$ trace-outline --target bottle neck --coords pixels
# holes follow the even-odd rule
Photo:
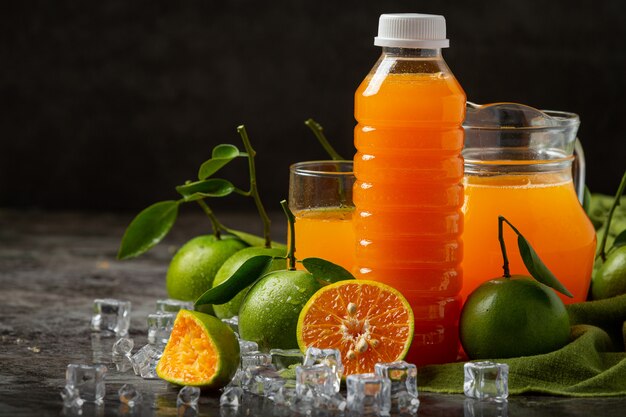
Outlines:
[[[434,49],[412,48],[383,47],[382,50],[383,55],[390,57],[405,58],[442,58],[441,48]]]

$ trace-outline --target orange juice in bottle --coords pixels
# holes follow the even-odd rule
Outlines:
[[[465,94],[443,59],[440,49],[448,46],[443,16],[415,14],[381,15],[375,44],[383,47],[382,55],[355,93],[355,144],[357,151],[354,161],[355,183],[353,197],[355,208],[353,219],[357,244],[355,258],[357,278],[379,281],[390,285],[402,292],[412,306],[415,318],[415,334],[407,360],[417,364],[441,363],[455,361],[458,349],[458,322],[461,306],[459,292],[462,286],[462,247],[463,161],[461,156],[464,134],[461,126],[465,113]]]

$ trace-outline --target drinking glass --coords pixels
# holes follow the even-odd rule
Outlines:
[[[352,222],[352,216],[354,209],[352,198],[353,185],[355,180],[352,161],[306,161],[293,164],[290,168],[289,193],[289,207],[295,216],[296,257],[300,260],[310,257],[322,258],[337,264],[352,272],[354,264],[355,246],[355,240]]]

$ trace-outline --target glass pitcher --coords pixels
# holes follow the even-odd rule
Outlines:
[[[465,134],[464,221],[463,243],[464,247],[463,273],[464,281],[461,294],[464,299],[484,281],[502,276],[502,257],[498,239],[498,215],[503,215],[526,237],[547,266],[575,297],[569,298],[558,294],[565,303],[580,302],[586,299],[590,282],[596,244],[595,230],[579,202],[584,190],[584,159],[576,135],[580,121],[576,114],[556,111],[541,111],[528,106],[512,103],[499,103],[483,105],[468,103],[466,119],[464,123]],[[518,252],[515,233],[505,227],[505,237],[512,274],[529,275]],[[578,190],[575,190],[572,172],[576,152],[579,158],[574,166]]]

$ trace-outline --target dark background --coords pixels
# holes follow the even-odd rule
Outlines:
[[[235,127],[244,122],[256,149],[261,192],[268,206],[275,211],[287,192],[289,163],[326,157],[302,121],[312,116],[318,120],[340,152],[352,157],[353,92],[381,53],[373,44],[379,14],[386,12],[419,12],[444,14],[452,47],[443,51],[445,58],[473,102],[515,101],[541,108],[576,112],[582,117],[580,136],[585,146],[588,166],[587,182],[593,192],[614,193],[626,164],[625,126],[626,66],[626,2],[618,0],[577,2],[569,1],[353,1],[194,1],[104,0],[100,1],[5,1],[0,8],[0,207],[58,209],[120,210],[135,211],[158,200],[177,198],[173,186],[195,178],[197,168],[217,143],[241,143]],[[247,171],[242,159],[223,174],[245,188]],[[217,205],[233,210],[253,207],[251,202],[232,195]]]

